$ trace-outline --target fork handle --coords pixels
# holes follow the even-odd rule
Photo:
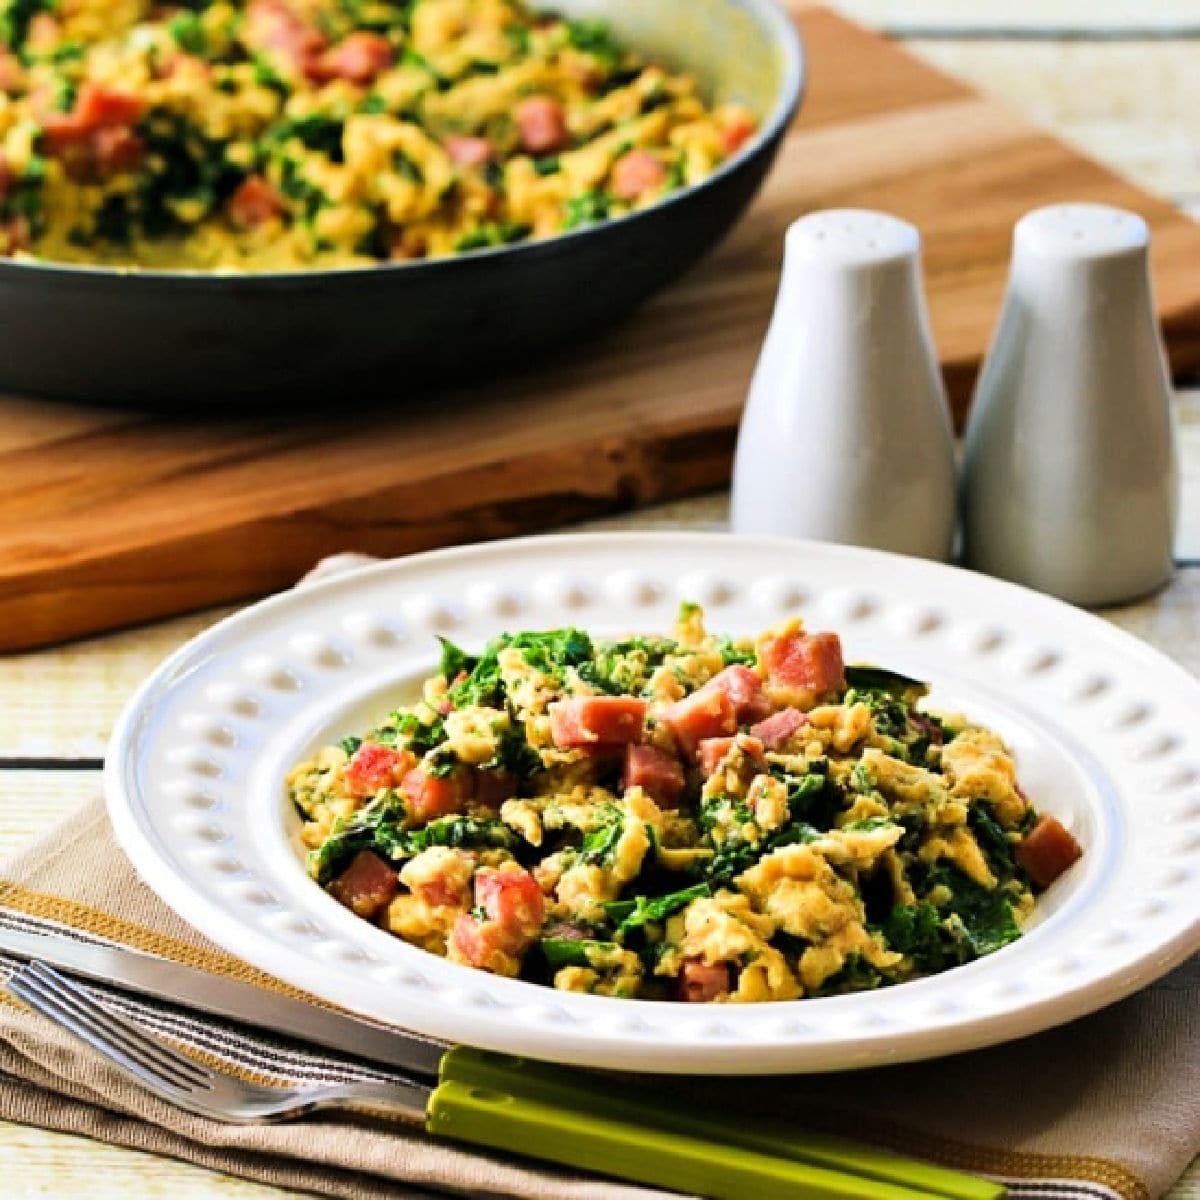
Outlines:
[[[1000,1184],[881,1148],[804,1130],[791,1121],[720,1115],[677,1095],[654,1092],[653,1083],[642,1077],[588,1074],[547,1063],[457,1045],[442,1058],[439,1078],[532,1097],[555,1108],[585,1110],[593,1114],[759,1152],[911,1189],[914,1193],[956,1200],[1000,1200],[1007,1193]]]
[[[565,1108],[479,1085],[451,1080],[442,1082],[432,1094],[427,1111],[427,1129],[432,1134],[604,1174],[722,1200],[745,1200],[746,1196],[765,1195],[793,1200],[931,1200],[932,1193],[837,1171],[577,1109]]]

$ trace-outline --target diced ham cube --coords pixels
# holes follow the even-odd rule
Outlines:
[[[84,83],[79,90],[73,115],[82,127],[88,130],[118,126],[131,126],[139,120],[145,109],[145,101],[135,94],[122,92],[92,83]]]
[[[632,744],[627,747],[622,783],[622,788],[641,787],[653,800],[666,807],[673,807],[677,802],[685,784],[685,776],[682,764],[673,756],[653,746]]]
[[[131,127],[142,115],[145,106],[142,98],[88,82],[81,86],[73,110],[68,113],[40,113],[41,145],[45,152],[61,160],[67,173],[74,179],[102,177],[134,167],[140,160],[144,146]]]
[[[395,786],[413,766],[415,761],[411,753],[365,741],[354,753],[344,769],[342,777],[344,785],[352,796],[365,799],[374,796],[379,790]]]
[[[499,770],[480,770],[475,772],[474,787],[474,799],[478,804],[493,808],[497,808],[505,801],[513,797],[517,790],[517,780],[510,772]]]
[[[474,891],[476,904],[484,909],[484,920],[467,913],[459,917],[452,931],[450,944],[455,956],[475,967],[493,971],[502,969],[525,952],[540,933],[545,914],[545,898],[535,879],[524,869],[510,863],[500,868],[482,868],[475,874]]]
[[[808,719],[805,713],[795,708],[785,708],[765,719],[752,727],[751,733],[761,741],[767,750],[777,750],[782,746],[801,728],[807,723]]]
[[[24,69],[19,58],[10,52],[0,49],[0,92],[11,93],[19,90],[24,87],[26,77]]]
[[[92,153],[96,173],[103,178],[134,169],[141,161],[145,148],[142,139],[127,127],[117,126],[98,129],[92,136]]]
[[[844,687],[844,662],[840,640],[836,633],[826,632],[807,634],[790,628],[774,636],[768,635],[761,640],[759,646],[760,658],[770,682],[790,687],[802,688],[816,695]]]
[[[280,0],[253,0],[246,9],[242,35],[245,42],[252,49],[265,52],[297,74],[307,74],[327,44],[326,38]]]
[[[734,747],[737,739],[733,736],[708,738],[701,741],[697,748],[697,755],[702,776],[706,779],[716,772],[719,765]]]
[[[517,104],[514,114],[521,146],[527,153],[535,155],[547,155],[565,149],[570,143],[565,110],[560,102],[548,96],[532,96]]]
[[[505,947],[507,939],[496,923],[491,921],[482,921],[469,913],[459,915],[452,929],[449,940],[450,956],[478,969],[500,972],[509,955]]]
[[[1018,846],[1015,853],[1016,859],[1039,888],[1047,888],[1074,863],[1082,856],[1082,848],[1070,832],[1053,816],[1042,814]]]
[[[398,889],[398,873],[392,866],[373,852],[364,850],[357,853],[349,866],[331,885],[330,892],[338,901],[361,917],[371,919],[392,900]]]
[[[668,707],[662,714],[662,723],[671,732],[680,748],[686,755],[691,756],[702,741],[710,738],[733,735],[737,732],[738,724],[736,709],[727,692],[720,689],[702,689]]]
[[[661,161],[648,151],[641,149],[633,149],[621,157],[614,166],[612,174],[612,191],[617,198],[624,201],[633,201],[661,187],[667,179],[667,170]]]
[[[590,940],[593,934],[579,926],[564,921],[560,921],[545,926],[541,933],[542,938],[564,941],[579,941]]]
[[[484,909],[488,917],[527,942],[540,931],[545,915],[545,897],[531,873],[511,863],[499,868],[482,867],[474,876],[474,891],[476,903]]]
[[[739,745],[743,752],[753,757],[761,759],[764,753],[763,743],[757,737],[741,734],[734,737],[721,737],[702,740],[697,749],[697,757],[703,777],[706,779],[716,772],[720,764],[735,747]]]
[[[226,211],[232,223],[242,229],[251,229],[283,214],[286,210],[283,199],[270,182],[260,175],[253,174],[246,177],[226,202]]]
[[[458,135],[450,135],[445,139],[444,147],[448,156],[455,165],[464,168],[481,168],[494,158],[494,147],[487,138]]]
[[[465,801],[462,783],[458,775],[432,776],[419,767],[407,771],[400,784],[400,789],[408,803],[409,814],[414,824],[421,825],[437,817],[450,815],[461,810]]]
[[[321,82],[339,79],[361,86],[368,85],[393,63],[393,49],[387,38],[380,34],[366,31],[357,31],[348,35],[342,42],[327,50],[304,68],[309,77]]]
[[[683,963],[677,983],[677,999],[687,1002],[709,1002],[730,991],[731,987],[730,969],[726,964],[709,964],[700,959],[688,959]]]
[[[763,692],[762,680],[752,669],[740,664],[734,664],[724,669],[711,679],[699,690],[703,692],[722,691],[730,698],[739,724],[756,721],[770,715],[772,705]]]
[[[7,221],[0,221],[0,254],[12,254],[29,247],[31,240],[32,232],[27,218],[22,215],[10,217]]]
[[[626,696],[589,696],[562,700],[550,706],[551,733],[554,744],[561,749],[600,749],[617,747],[640,740],[647,706],[644,700]]]
[[[748,115],[740,115],[735,118],[722,130],[721,137],[722,146],[726,154],[732,156],[756,133],[756,125]]]

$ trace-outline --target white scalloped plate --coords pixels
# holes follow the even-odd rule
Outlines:
[[[1200,682],[1145,645],[1097,618],[1026,590],[942,565],[839,546],[702,534],[624,534],[535,538],[450,550],[387,563],[262,602],[207,631],[167,660],[133,697],[114,731],[106,768],[106,793],[117,836],[144,878],[179,914],[229,951],[293,985],[367,1016],[449,1040],[594,1067],[746,1074],[846,1069],[937,1056],[1023,1036],[1093,1011],[1146,985],[1200,947]],[[286,769],[312,748],[378,720],[436,666],[436,632],[475,648],[501,630],[577,624],[602,634],[667,629],[680,597],[704,603],[712,630],[748,634],[793,612],[841,633],[849,659],[877,662],[933,681],[933,700],[997,728],[1015,748],[1023,781],[1038,806],[1061,817],[1085,846],[1085,856],[1041,900],[1026,937],[989,958],[929,979],[853,996],[760,1005],[680,1005],[569,994],[464,968],[418,950],[353,916],[307,879],[282,781]]]

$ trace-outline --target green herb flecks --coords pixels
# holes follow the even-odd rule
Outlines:
[[[602,190],[592,189],[576,197],[566,200],[563,230],[570,230],[604,221],[611,215],[613,199],[610,194]]]

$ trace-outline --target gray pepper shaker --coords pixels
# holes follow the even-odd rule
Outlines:
[[[967,432],[962,490],[964,557],[967,565],[1086,606],[1117,603],[1150,593],[1170,578],[1178,499],[1178,464],[1169,378],[1151,294],[1147,224],[1137,215],[1102,205],[1067,203],[1026,214],[1016,227],[1009,285],[1000,321],[977,387]]]
[[[829,210],[797,220],[787,233],[783,271],[773,318],[759,360],[739,434],[732,488],[732,526],[736,532],[767,533],[868,546],[936,559],[949,557],[955,527],[955,473],[952,433],[942,379],[929,328],[920,269],[920,237],[914,226],[886,214],[860,210]]]

